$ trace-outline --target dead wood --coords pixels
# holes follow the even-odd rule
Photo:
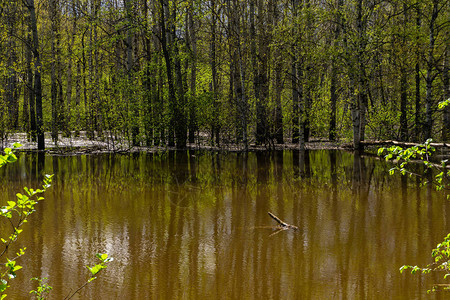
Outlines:
[[[269,216],[275,220],[278,223],[281,228],[286,229],[290,229],[297,230],[298,228],[297,226],[291,225],[283,221],[272,213],[270,212],[268,212]]]

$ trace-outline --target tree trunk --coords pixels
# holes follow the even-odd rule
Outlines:
[[[70,38],[68,37],[69,42],[68,49],[68,59],[67,74],[66,97],[67,114],[66,115],[66,129],[65,127],[66,134],[70,136],[71,124],[71,119],[72,93],[73,79],[72,75],[73,71],[73,48],[75,41],[77,31],[77,27],[78,13],[76,8],[76,4],[75,0],[72,0],[72,16],[73,20],[71,33]],[[77,93],[76,98],[80,95]]]
[[[27,80],[26,86],[28,102],[29,102],[29,119],[28,121],[29,125],[30,141],[35,142],[37,141],[37,132],[36,117],[35,102],[34,79],[33,71],[32,66],[32,59],[33,53],[31,47],[33,44],[33,35],[32,31],[30,27],[27,33],[27,42],[29,46],[25,49],[26,63],[26,76]],[[28,23],[31,24],[31,16],[26,16]]]
[[[230,33],[231,69],[232,76],[230,85],[233,89],[234,97],[236,100],[236,142],[238,143],[243,142],[245,150],[248,150],[248,140],[247,129],[248,121],[247,110],[248,112],[245,87],[246,79],[246,69],[244,68],[243,47],[245,50],[245,38],[241,46],[240,14],[240,2],[236,0],[232,0],[232,5],[228,0],[228,15],[230,19],[229,30]]]
[[[335,141],[337,137],[336,119],[337,117],[337,103],[338,99],[337,90],[337,59],[334,54],[331,60],[330,85],[330,109],[331,107],[329,126],[329,141]],[[338,0],[337,3],[338,6],[336,10],[336,24],[334,30],[333,45],[335,51],[339,46],[339,40],[341,29],[341,11],[343,4],[343,0]]]
[[[127,82],[126,95],[125,95],[127,103],[129,104],[130,123],[131,135],[131,142],[132,146],[139,146],[140,144],[138,137],[139,135],[139,108],[137,98],[134,92],[134,65],[133,50],[134,46],[133,41],[134,40],[133,33],[133,5],[130,0],[124,0],[124,5],[126,12],[126,17],[128,24],[126,32],[126,64]]]
[[[56,144],[58,140],[58,134],[60,127],[61,120],[59,119],[62,117],[58,89],[58,79],[60,79],[59,70],[59,37],[59,16],[58,18],[59,5],[58,0],[51,0],[49,4],[49,10],[51,22],[51,56],[52,54],[51,69],[51,92],[52,114],[52,139]]]
[[[237,28],[236,32],[237,34],[238,56],[238,62],[240,85],[240,89],[237,89],[238,102],[238,106],[239,116],[241,123],[242,137],[244,145],[244,150],[247,151],[248,149],[248,133],[247,129],[248,123],[248,106],[245,86],[246,80],[246,70],[244,66],[243,49],[245,49],[245,38],[242,47],[241,44],[241,39],[239,27],[240,27],[240,23],[239,16],[237,16]],[[237,9],[238,4],[234,5]],[[236,12],[238,11],[236,8]]]
[[[35,60],[34,67],[34,87],[36,106],[36,121],[38,146],[38,150],[44,150],[45,148],[44,132],[43,125],[42,93],[41,76],[41,72],[42,66],[40,58],[39,45],[38,33],[37,28],[37,21],[35,9],[35,5],[34,0],[25,0],[24,2],[30,14],[30,23],[29,25],[33,35],[33,39],[32,50]]]
[[[161,10],[160,16],[161,38],[161,44],[165,61],[166,67],[167,78],[169,89],[169,101],[170,113],[169,136],[169,147],[175,146],[174,135],[174,130],[176,122],[176,113],[177,105],[175,87],[174,85],[173,68],[172,46],[174,41],[168,41],[168,39],[172,37],[169,26],[172,24],[166,25],[166,14],[169,18],[169,4],[167,0],[160,0]]]
[[[404,57],[399,57],[400,67],[400,138],[403,142],[408,140],[408,133],[407,110],[408,105],[407,92],[407,72],[406,68],[407,62]],[[407,44],[406,38],[408,27],[407,29],[408,23],[408,19],[409,19],[407,6],[404,2],[403,7],[403,20],[401,20],[403,24],[401,42],[401,47],[406,50]]]
[[[314,67],[311,56],[311,53],[305,55],[304,71],[304,75],[302,81],[305,87],[305,96],[301,105],[302,109],[301,118],[301,143],[309,142],[311,127],[311,120],[312,94],[313,84],[314,86],[313,78],[317,76],[317,72],[313,71]],[[305,4],[304,8],[306,15],[306,41],[310,41],[314,40],[313,31],[313,17],[311,9],[311,5],[310,0],[305,0]]]
[[[32,89],[32,83],[29,82],[32,80],[31,59],[32,54],[29,47],[25,47],[25,67],[23,91],[23,95],[24,101],[23,100],[22,119],[22,130],[28,134],[29,136],[30,132],[30,117],[29,113],[30,97]],[[31,43],[29,31],[26,31],[25,35],[25,39],[30,46]],[[31,71],[31,76],[30,74]]]
[[[7,24],[8,32],[7,41],[8,45],[7,74],[7,81],[5,95],[6,100],[8,109],[8,122],[7,126],[14,130],[18,129],[19,121],[19,111],[18,78],[17,74],[16,67],[18,60],[16,49],[16,43],[15,39],[17,23],[16,25],[17,7],[16,2],[10,2],[6,4],[7,10]]]
[[[400,137],[401,141],[407,141],[408,139],[408,134],[407,113],[407,76],[406,71],[404,66],[401,67],[400,84]]]
[[[300,100],[300,96],[299,73],[298,67],[299,61],[299,57],[297,41],[295,40],[294,44],[292,47],[291,77],[292,91],[292,131],[293,129],[292,138],[292,143],[297,144],[300,140],[300,125],[299,121],[300,117],[299,112]],[[298,21],[298,9],[299,5],[298,0],[292,0],[293,14],[293,25],[292,34],[296,40],[299,36],[298,31],[298,26],[296,25]]]
[[[212,79],[211,91],[213,95],[213,110],[212,133],[212,140],[218,147],[220,144],[220,135],[219,112],[217,98],[218,89],[217,72],[217,68],[216,45],[216,35],[217,21],[216,2],[215,0],[211,0],[211,40],[210,49],[211,47],[210,59]]]
[[[363,21],[362,11],[363,7],[363,0],[358,0],[357,5],[357,17],[356,22],[357,36],[355,66],[357,77],[357,87],[358,89],[354,98],[352,106],[353,138],[353,144],[355,149],[360,150],[363,145],[359,142],[364,140],[367,104],[367,91],[365,73],[365,67],[363,59],[366,45],[365,38],[365,25]]]
[[[432,137],[432,132],[433,120],[432,116],[433,104],[433,97],[432,93],[433,87],[433,82],[435,78],[434,69],[434,60],[435,34],[435,25],[438,14],[438,0],[433,0],[433,4],[432,13],[429,25],[429,40],[427,62],[426,89],[426,96],[425,103],[426,109],[425,126],[425,139],[428,139]]]
[[[415,70],[415,115],[414,113],[415,121],[415,133],[414,135],[415,141],[420,141],[423,128],[422,127],[421,108],[420,99],[421,101],[420,88],[420,77],[421,79],[420,72],[420,52],[417,48]],[[416,2],[417,9],[416,7],[417,12],[416,21],[416,31],[419,32],[421,25],[421,17],[420,19],[421,14],[419,4],[420,6],[420,1]],[[419,43],[419,35],[417,34],[416,42]]]
[[[444,62],[442,75],[444,100],[448,100],[450,99],[450,95],[449,76],[448,71],[449,65],[448,67],[449,61],[449,52],[448,48],[447,48],[444,54]],[[442,137],[442,141],[445,142],[450,140],[450,105],[446,104],[448,105],[444,107],[443,112],[443,120]]]
[[[267,120],[266,105],[268,97],[268,68],[267,64],[269,59],[269,51],[268,46],[270,43],[270,39],[267,32],[266,23],[270,24],[270,20],[265,16],[264,7],[264,0],[258,0],[258,15],[257,15],[259,27],[259,33],[258,37],[256,36],[255,23],[255,0],[250,0],[250,33],[252,60],[253,68],[254,84],[256,103],[256,144],[263,144],[267,142]],[[258,54],[256,48],[256,42],[257,38],[259,43],[258,48]]]
[[[196,108],[196,99],[197,95],[196,91],[197,69],[197,47],[196,24],[194,21],[194,6],[195,2],[192,0],[190,0],[189,5],[188,15],[189,39],[190,44],[192,53],[191,72],[190,97],[189,110],[189,143],[195,143],[195,134],[198,130]]]

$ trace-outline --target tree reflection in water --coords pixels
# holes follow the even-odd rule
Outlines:
[[[420,189],[414,179],[389,176],[387,163],[346,152],[317,150],[307,151],[228,153],[181,151],[163,153],[120,155],[108,154],[64,157],[22,154],[16,164],[0,170],[1,200],[11,197],[24,186],[36,186],[44,173],[55,173],[54,185],[24,231],[20,245],[27,247],[27,254],[21,263],[25,267],[14,281],[10,294],[13,299],[26,298],[31,287],[30,277],[50,277],[53,297],[62,298],[87,277],[85,267],[96,252],[107,252],[115,258],[101,278],[83,291],[82,299],[118,299],[365,299],[393,298],[419,299],[426,290],[426,286],[435,280],[402,275],[398,271],[399,266],[412,261],[425,266],[430,252],[422,253],[419,249],[431,248],[448,232],[448,220],[441,215],[450,215],[450,205],[432,189]],[[266,214],[270,210],[283,220],[300,228],[296,231],[286,230],[273,235],[273,220]]]

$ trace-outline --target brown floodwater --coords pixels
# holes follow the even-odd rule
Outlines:
[[[421,184],[418,179],[388,175],[390,164],[373,158],[356,156],[349,152],[320,150],[305,152],[293,151],[238,153],[190,152],[181,151],[158,154],[53,156],[20,153],[18,162],[0,169],[0,198],[3,204],[25,186],[37,187],[44,174],[55,174],[54,182],[24,228],[17,245],[27,247],[26,254],[18,260],[23,267],[9,284],[8,299],[30,299],[29,291],[37,285],[30,277],[47,277],[52,288],[50,299],[62,299],[86,281],[89,275],[85,266],[96,264],[95,252],[108,252],[114,259],[95,281],[91,282],[75,299],[414,299],[430,298],[426,293],[433,283],[442,282],[442,274],[424,276],[398,273],[402,264],[425,265],[431,262],[431,251],[450,230],[450,201],[445,200],[445,195]],[[276,231],[275,222],[268,216],[269,210],[287,223],[300,227],[296,230]],[[440,293],[430,297],[443,298],[448,295]],[[12,248],[8,255],[14,257]]]

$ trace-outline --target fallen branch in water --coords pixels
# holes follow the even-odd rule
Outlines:
[[[281,228],[285,229],[289,229],[298,230],[298,227],[293,225],[291,225],[283,221],[272,213],[270,212],[268,212],[269,216],[275,220],[279,225]]]

